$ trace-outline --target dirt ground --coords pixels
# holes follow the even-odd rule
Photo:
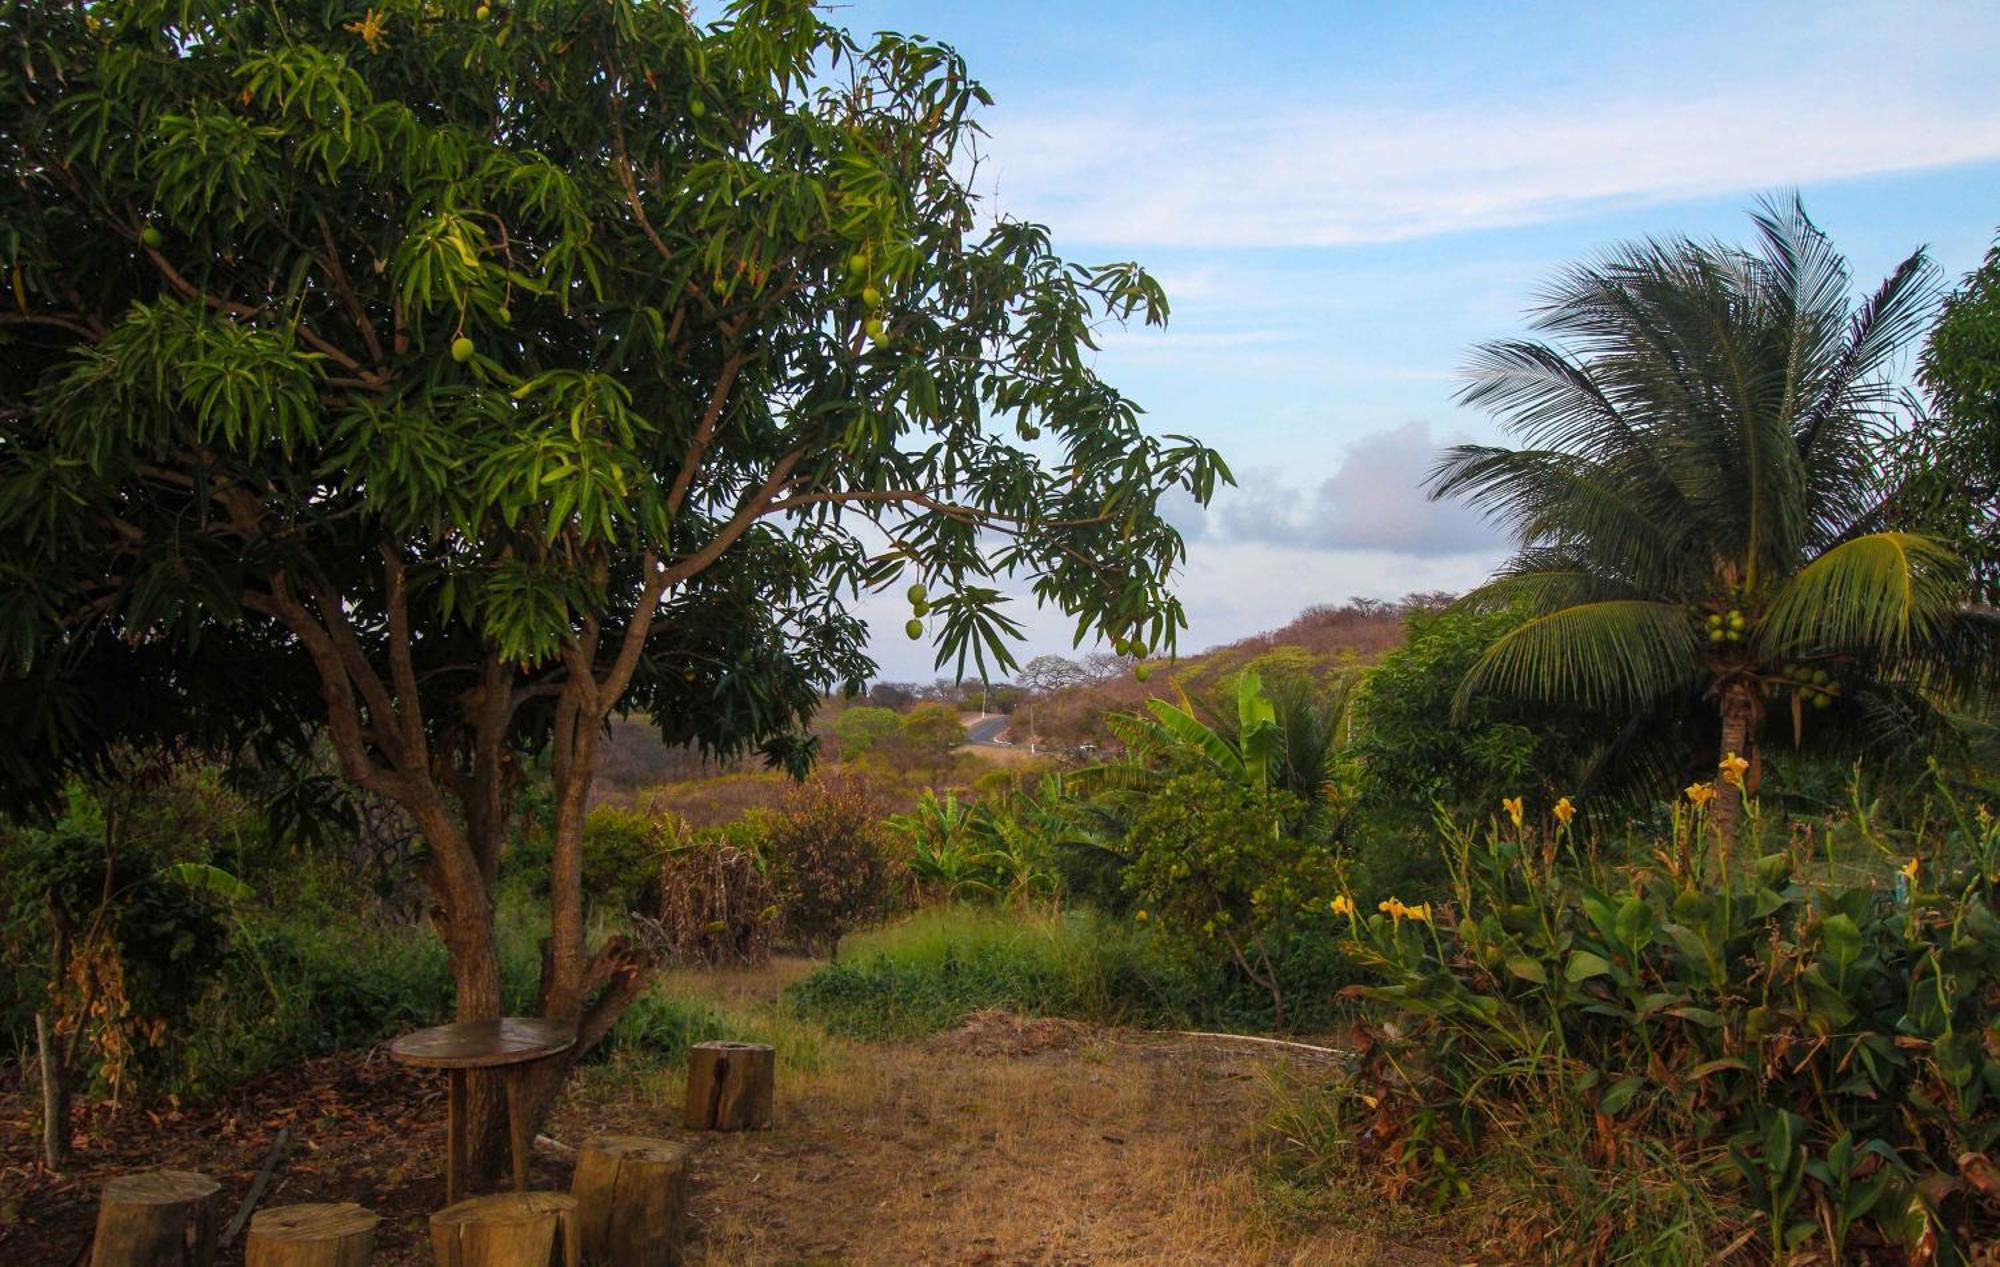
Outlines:
[[[869,1264],[1077,1267],[1104,1264],[1308,1265],[1444,1263],[1428,1251],[1381,1240],[1361,1217],[1314,1229],[1270,1217],[1258,1195],[1259,1101],[1277,1056],[1251,1048],[982,1013],[957,1031],[918,1043],[836,1044],[813,1072],[781,1070],[776,1129],[749,1135],[686,1134],[677,1123],[681,1073],[615,1063],[584,1069],[546,1128],[548,1138],[570,1146],[595,1133],[637,1133],[684,1141],[693,1146],[690,1267],[858,1267]],[[424,1219],[441,1200],[443,1079],[395,1065],[380,1048],[330,1058],[257,1080],[198,1112],[94,1112],[81,1140],[81,1165],[58,1180],[34,1164],[33,1111],[24,1087],[0,1088],[0,1262],[12,1267],[71,1264],[88,1240],[96,1191],[109,1175],[166,1164],[201,1170],[223,1183],[222,1217],[236,1208],[276,1130],[288,1126],[293,1147],[263,1204],[354,1199],[384,1215],[375,1261],[383,1267],[429,1262]],[[775,990],[779,974],[714,978],[703,990],[727,1007]],[[533,1161],[534,1187],[566,1188],[570,1161],[561,1147],[541,1146]],[[240,1263],[240,1243],[221,1262]]]

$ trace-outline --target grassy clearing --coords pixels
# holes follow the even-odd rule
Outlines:
[[[897,924],[845,940],[840,959],[817,970],[787,993],[799,1014],[822,1022],[831,1033],[847,1037],[875,1039],[917,1036],[952,1028],[977,1009],[998,1008],[1033,1016],[1063,1016],[1101,1024],[1180,1027],[1206,1015],[1220,992],[1218,982],[1166,958],[1143,931],[1085,910],[1023,914],[972,907],[944,907],[923,911]]]

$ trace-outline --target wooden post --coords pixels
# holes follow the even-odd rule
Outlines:
[[[259,1212],[250,1220],[244,1267],[369,1267],[379,1217],[355,1203],[309,1204],[271,1208]]]
[[[579,1150],[570,1192],[577,1202],[579,1231],[584,1262],[609,1267],[672,1267],[680,1262],[689,1178],[687,1149],[682,1145],[637,1136],[601,1136],[586,1141]]]
[[[117,1177],[109,1181],[102,1192],[90,1267],[211,1267],[214,1256],[215,1234],[213,1200],[220,1186],[203,1174],[186,1171],[165,1170]]]
[[[434,1254],[439,1267],[580,1267],[580,1244],[577,1232],[576,1201],[571,1195],[549,1192],[491,1194],[461,1201],[431,1215],[430,1224]]]

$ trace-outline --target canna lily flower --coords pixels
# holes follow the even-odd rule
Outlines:
[[[1744,776],[1751,762],[1731,750],[1719,763],[1718,767],[1722,780],[1740,789],[1744,787]]]
[[[1552,811],[1554,816],[1560,824],[1566,826],[1571,823],[1575,815],[1575,807],[1571,799],[1567,796],[1563,796],[1555,804]]]
[[[1426,902],[1413,907],[1405,907],[1405,914],[1413,921],[1430,924],[1432,919],[1432,913],[1430,904]]]
[[[1916,884],[1921,867],[1921,862],[1919,858],[1913,856],[1903,867],[1899,868],[1900,873],[1908,879],[1912,884]]]
[[[1690,784],[1685,790],[1686,798],[1697,808],[1703,808],[1717,796],[1717,791],[1714,782]]]
[[[1352,917],[1357,911],[1351,898],[1345,894],[1339,894],[1330,903],[1330,910],[1337,915],[1346,915]]]
[[[1524,807],[1523,798],[1519,796],[1508,798],[1503,798],[1503,807],[1517,830],[1524,826]]]
[[[1378,904],[1378,910],[1390,915],[1393,920],[1399,922],[1409,914],[1409,908],[1392,896]]]

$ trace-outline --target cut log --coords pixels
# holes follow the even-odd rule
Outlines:
[[[214,1198],[220,1186],[207,1176],[191,1171],[164,1170],[117,1177],[107,1183],[101,1195],[90,1267],[212,1267],[215,1248]]]
[[[262,1210],[251,1217],[244,1267],[369,1267],[379,1217],[355,1203],[306,1204]]]
[[[725,1041],[699,1043],[691,1048],[684,1109],[684,1124],[687,1129],[732,1131],[769,1129],[772,1123],[775,1063],[774,1050],[770,1045]]]
[[[439,1267],[580,1267],[580,1242],[577,1234],[576,1201],[571,1195],[551,1192],[494,1193],[461,1201],[431,1215],[430,1224],[434,1254]]]
[[[576,1199],[583,1262],[611,1267],[670,1267],[679,1263],[688,1192],[688,1150],[682,1145],[637,1136],[601,1136],[586,1141],[579,1151],[570,1194]]]

